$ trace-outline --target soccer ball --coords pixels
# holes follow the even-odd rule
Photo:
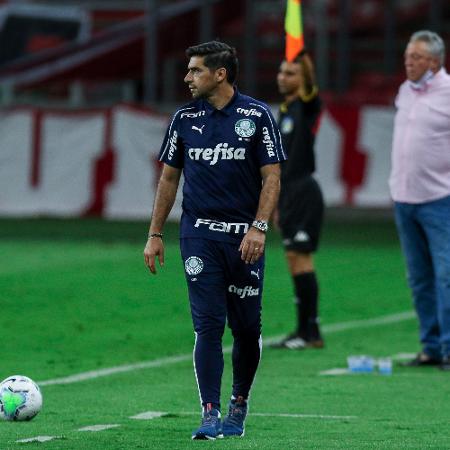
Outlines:
[[[27,376],[15,375],[7,378],[0,383],[0,419],[12,421],[21,421],[30,420],[38,414],[41,409],[43,400],[41,392],[37,384]]]

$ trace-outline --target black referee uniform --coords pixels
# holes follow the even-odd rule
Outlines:
[[[300,254],[309,255],[317,250],[322,226],[324,210],[324,203],[321,190],[313,175],[315,171],[315,158],[314,149],[315,137],[319,124],[321,113],[321,101],[318,95],[317,87],[314,87],[308,98],[299,96],[289,103],[283,103],[280,108],[279,123],[283,147],[289,159],[281,164],[281,190],[279,200],[279,223],[286,252],[295,252]],[[321,348],[325,345],[319,330],[318,307],[319,287],[315,270],[297,273],[291,273],[294,286],[297,315],[297,329],[281,341],[272,345],[276,348],[300,349],[307,348]]]
[[[279,201],[279,225],[282,231],[283,241],[286,250],[292,250],[304,253],[311,253],[317,250],[324,212],[324,204],[321,190],[317,182],[312,176],[315,171],[315,161],[314,146],[316,132],[318,128],[321,112],[321,101],[317,93],[317,89],[313,89],[312,98],[304,100],[299,97],[288,105],[282,104],[280,108],[279,125],[284,149],[289,159],[281,164],[281,189]]]

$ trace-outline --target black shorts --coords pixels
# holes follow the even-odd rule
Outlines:
[[[286,250],[292,250],[304,253],[311,253],[317,250],[319,242],[320,231],[322,227],[324,211],[324,203],[321,190],[316,180],[311,175],[295,182],[294,183],[283,184],[279,202],[279,224],[283,239],[283,244]]]

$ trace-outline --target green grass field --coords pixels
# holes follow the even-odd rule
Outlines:
[[[0,322],[2,341],[0,356],[0,379],[15,374],[26,375],[41,383],[44,397],[44,408],[33,421],[25,423],[0,422],[0,449],[32,448],[55,449],[188,449],[201,447],[231,449],[450,449],[450,391],[449,374],[433,368],[405,368],[395,365],[393,375],[320,375],[323,371],[346,367],[346,356],[353,354],[367,354],[377,357],[416,352],[419,348],[416,318],[396,314],[412,311],[403,262],[393,224],[386,220],[346,222],[330,221],[325,228],[322,245],[316,259],[321,288],[321,316],[327,347],[322,350],[290,351],[265,348],[252,395],[245,437],[211,442],[190,441],[191,431],[199,425],[200,413],[198,394],[192,367],[193,334],[175,225],[168,228],[166,242],[166,267],[155,276],[150,276],[143,263],[142,251],[147,229],[146,223],[124,223],[87,220],[0,220]],[[292,330],[294,321],[291,287],[277,233],[271,233],[268,244],[263,320],[264,338],[274,338]],[[54,380],[82,373],[126,366],[123,371],[56,385]],[[230,355],[228,351],[223,382],[222,400],[225,405],[230,392]],[[59,438],[45,443],[20,443],[16,441],[37,436],[55,436]],[[130,417],[148,411],[164,412],[164,416],[148,420],[137,420]],[[118,426],[102,431],[77,431],[82,427],[105,424]],[[230,346],[231,340],[227,330],[223,345]],[[388,317],[393,320],[373,320]]]

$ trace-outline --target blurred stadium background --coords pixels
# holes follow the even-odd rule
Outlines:
[[[1,111],[0,134],[0,216],[77,216],[95,215],[110,218],[147,218],[152,201],[152,191],[158,177],[157,154],[169,113],[190,98],[182,80],[186,65],[185,48],[198,42],[218,37],[237,47],[241,59],[240,89],[273,105],[280,101],[275,82],[277,69],[284,52],[284,0],[237,1],[233,0],[90,0],[0,1],[0,87]],[[441,33],[447,42],[450,35],[450,5],[448,1],[394,0],[303,0],[305,42],[316,63],[319,83],[326,106],[317,145],[318,173],[329,206],[349,206],[367,208],[389,208],[390,202],[386,181],[389,171],[394,96],[403,76],[402,56],[407,39],[414,30],[429,28]],[[173,215],[180,213],[178,203]]]
[[[241,63],[239,89],[269,103],[276,110],[279,100],[275,79],[284,51],[285,0],[45,0],[39,1],[0,1],[0,328],[4,341],[0,355],[0,379],[19,372],[43,383],[44,409],[37,419],[21,428],[0,424],[0,449],[18,448],[17,440],[39,435],[63,436],[52,448],[90,449],[191,448],[189,434],[197,419],[198,399],[190,358],[193,342],[184,278],[177,242],[177,224],[172,222],[166,229],[167,266],[155,277],[149,277],[143,263],[142,252],[159,172],[157,154],[171,112],[190,98],[182,80],[186,70],[185,47],[217,37],[237,47]],[[394,96],[403,78],[403,50],[411,33],[424,28],[439,32],[450,48],[450,3],[446,0],[302,0],[305,42],[315,62],[326,109],[317,141],[318,175],[328,206],[323,242],[316,261],[321,282],[321,313],[327,345],[323,351],[294,353],[265,350],[252,403],[255,411],[266,415],[248,417],[248,439],[223,443],[224,448],[296,449],[300,448],[402,449],[449,448],[450,389],[447,374],[434,370],[395,367],[393,377],[325,377],[318,374],[345,366],[349,353],[403,358],[418,349],[417,327],[404,274],[404,267],[392,217],[388,186]],[[294,320],[290,284],[277,231],[269,233],[264,309],[264,337],[286,334]],[[148,409],[168,412],[165,421],[140,422],[129,418]],[[112,367],[120,368],[105,377],[59,383],[72,375],[97,373]],[[101,423],[122,425],[105,433],[77,433],[78,428]],[[181,211],[179,197],[172,214],[174,221]],[[229,365],[227,360],[224,395],[228,394]],[[123,367],[148,361],[141,367],[120,372]]]

